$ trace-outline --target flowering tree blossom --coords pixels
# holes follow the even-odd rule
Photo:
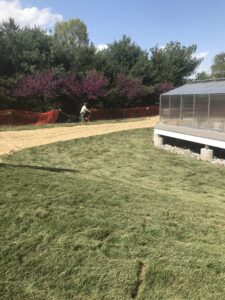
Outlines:
[[[65,96],[80,97],[81,95],[82,90],[81,89],[81,85],[79,80],[76,75],[72,74],[70,74],[59,78],[57,84],[57,91],[60,96]]]
[[[20,81],[15,91],[15,95],[18,97],[22,97],[26,98],[31,97],[35,97],[47,99],[57,96],[56,95],[57,80],[55,75],[53,71],[48,71],[46,72],[41,73],[34,75],[25,75]]]
[[[89,100],[94,100],[98,98],[98,97],[102,97],[106,96],[107,92],[106,88],[107,88],[108,83],[108,79],[106,79],[103,75],[99,73],[95,70],[90,70],[86,75],[81,84],[82,94]]]
[[[144,96],[144,88],[140,79],[134,78],[130,78],[127,76],[123,74],[119,74],[116,76],[115,83],[116,89],[119,96],[128,98],[130,100],[136,99],[140,98]]]
[[[27,75],[22,78],[17,87],[15,93],[16,97],[23,97],[25,98],[34,97],[46,99],[52,99],[56,98],[60,96],[75,96],[79,97],[81,92],[81,86],[79,81],[75,75],[73,74],[66,75],[59,77],[52,71],[43,72],[35,75]]]
[[[165,82],[157,84],[154,88],[155,93],[158,95],[159,95],[168,91],[174,88],[174,87],[173,83],[169,82]]]

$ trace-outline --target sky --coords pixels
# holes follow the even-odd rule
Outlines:
[[[197,46],[196,56],[204,59],[197,72],[205,70],[209,72],[214,56],[221,52],[225,52],[225,40],[222,34],[222,28],[225,28],[225,0],[120,0],[37,0],[0,0],[0,22],[6,20],[10,17],[14,18],[17,24],[23,26],[27,25],[32,26],[36,25],[45,29],[54,27],[55,22],[60,21],[65,21],[71,18],[78,18],[86,24],[89,34],[89,38],[95,45],[100,47],[119,39],[125,34],[131,37],[132,41],[139,45],[143,49],[148,50],[156,45],[163,47],[171,41],[178,41],[185,46],[196,44]]]

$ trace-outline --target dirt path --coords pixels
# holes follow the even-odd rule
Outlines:
[[[110,123],[101,124],[95,125],[80,125],[72,127],[67,127],[47,128],[31,130],[15,131],[6,131],[0,132],[0,155],[9,154],[22,149],[51,143],[92,136],[132,129],[154,127],[158,120],[158,116],[150,118],[147,118],[143,120],[130,122]]]

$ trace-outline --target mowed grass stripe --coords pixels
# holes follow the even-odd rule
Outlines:
[[[188,157],[175,155],[153,147],[151,139],[152,129],[140,129],[84,139],[58,143],[25,150],[10,156],[5,156],[0,164],[1,189],[0,198],[1,271],[0,298],[5,299],[169,299],[225,299],[225,259],[224,255],[225,239],[225,205],[224,168],[195,160]]]

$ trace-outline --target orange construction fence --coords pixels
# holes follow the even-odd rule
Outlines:
[[[47,112],[41,113],[26,111],[14,110],[11,109],[7,110],[0,110],[0,125],[29,125],[27,124],[40,125],[45,124],[54,123],[57,121],[59,114],[59,110],[52,110]]]
[[[78,116],[72,115],[73,116],[68,115],[57,109],[42,113],[34,112],[9,109],[10,110],[0,110],[0,125],[29,125],[27,124],[38,125],[47,124],[59,122],[74,122],[79,120]],[[91,108],[91,114],[86,118],[90,121],[111,119],[130,118],[142,117],[153,116],[159,114],[159,107],[155,105],[147,107],[138,107],[123,109],[119,108],[113,109],[99,109]]]
[[[159,106],[155,105],[151,105],[153,106],[143,107],[124,108],[106,109],[91,109],[91,113],[89,117],[90,121],[96,120],[113,119],[128,118],[147,117],[154,116],[159,114]]]

